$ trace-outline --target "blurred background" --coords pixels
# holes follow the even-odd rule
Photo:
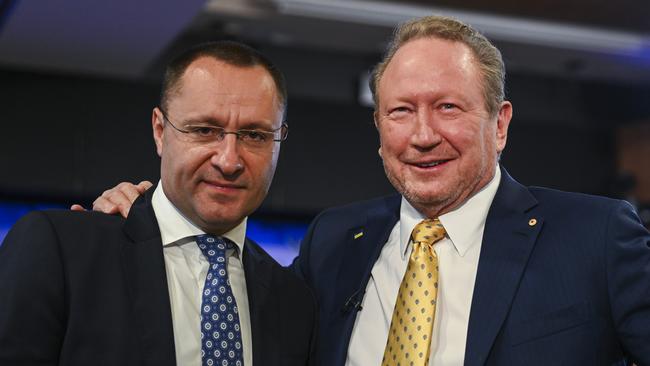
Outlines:
[[[433,13],[457,17],[483,31],[503,53],[507,68],[507,95],[514,105],[514,117],[502,163],[521,183],[627,199],[635,205],[645,223],[650,223],[650,3],[646,0],[593,1],[583,0],[547,0],[543,2],[422,0],[396,1],[330,0],[123,0],[101,1],[84,0],[38,1],[0,0],[0,240],[14,221],[27,210],[45,207],[66,207],[75,202],[88,204],[104,190],[122,181],[158,180],[159,163],[151,135],[150,114],[157,101],[163,68],[170,57],[197,42],[226,39],[245,41],[270,57],[286,74],[290,96],[288,113],[289,139],[284,143],[276,176],[267,200],[251,221],[251,236],[266,245],[285,264],[291,259],[311,217],[326,207],[392,193],[377,154],[378,138],[372,122],[372,107],[367,86],[368,72],[378,60],[395,25],[408,19]]]

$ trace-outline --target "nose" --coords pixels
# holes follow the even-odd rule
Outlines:
[[[417,148],[425,150],[430,149],[441,143],[442,139],[441,135],[437,131],[438,127],[433,113],[421,107],[416,115],[414,122],[413,132],[411,136],[411,144]]]
[[[239,150],[240,148],[237,140],[237,136],[233,134],[229,134],[223,137],[224,139],[216,144],[211,158],[211,162],[214,167],[221,171],[224,177],[236,177],[245,168]]]

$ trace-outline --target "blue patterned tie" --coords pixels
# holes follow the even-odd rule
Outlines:
[[[195,238],[198,245],[209,262],[209,268],[204,287],[202,299],[201,320],[202,366],[243,366],[243,348],[237,304],[233,295],[228,277],[227,270],[226,250],[234,248],[234,244],[228,240],[208,235],[200,235]]]

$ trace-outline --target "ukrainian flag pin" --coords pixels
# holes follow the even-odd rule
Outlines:
[[[358,233],[357,232],[354,236],[354,239],[357,239],[363,236],[364,233],[362,231]]]

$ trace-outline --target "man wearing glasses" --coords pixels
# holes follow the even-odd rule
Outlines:
[[[153,136],[161,163],[161,179],[156,188],[135,202],[127,219],[90,212],[55,211],[30,213],[15,225],[0,249],[0,343],[0,364],[5,365],[222,365],[312,365],[316,314],[315,300],[304,283],[274,261],[258,245],[245,237],[247,217],[262,203],[272,181],[282,141],[287,137],[288,127],[282,122],[287,98],[283,76],[264,56],[239,43],[219,42],[197,46],[173,60],[166,70],[160,104],[152,113]]]

